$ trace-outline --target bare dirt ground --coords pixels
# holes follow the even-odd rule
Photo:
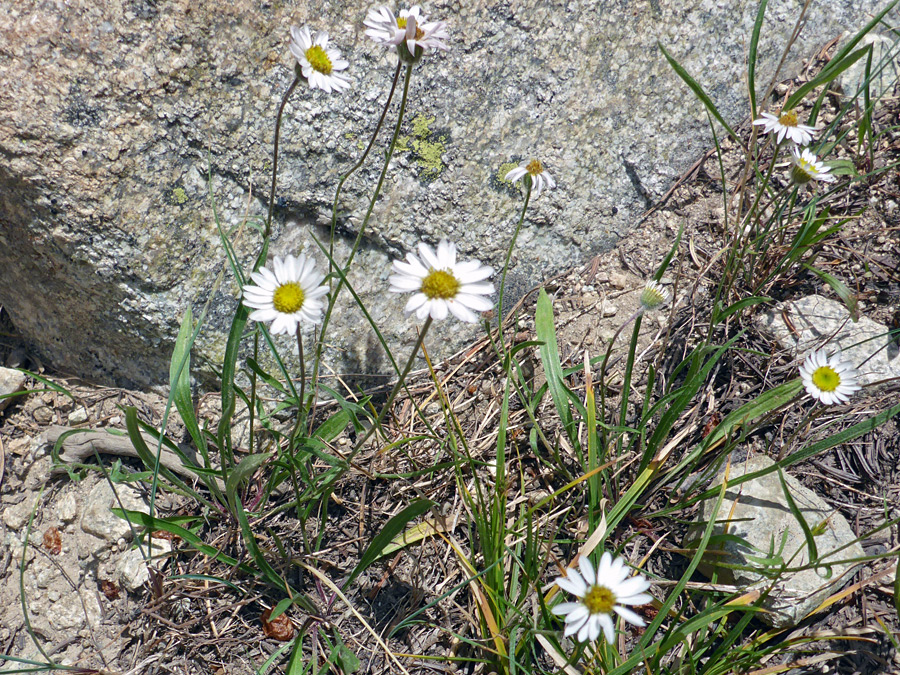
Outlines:
[[[49,658],[79,667],[138,673],[251,673],[284,646],[275,627],[264,627],[261,615],[281,599],[269,587],[199,553],[176,538],[160,570],[133,590],[122,587],[122,560],[130,548],[130,535],[114,527],[84,532],[83,518],[102,501],[106,479],[97,471],[54,472],[50,451],[36,440],[53,425],[97,429],[124,429],[124,406],[135,406],[144,421],[158,426],[166,400],[153,394],[98,387],[44,368],[43,376],[65,388],[70,396],[32,379],[33,393],[17,399],[0,416],[0,653],[41,660],[32,632]],[[641,364],[656,364],[662,376],[672,371],[708,310],[715,287],[724,211],[718,160],[708,155],[615,249],[547,281],[545,288],[553,296],[560,356],[564,369],[601,355],[621,324],[636,310],[640,291],[684,227],[681,245],[667,276],[677,299],[666,312],[646,316],[638,350]],[[329,501],[325,529],[317,519],[302,525],[286,511],[269,518],[258,539],[274,560],[305,559],[337,581],[347,574],[383,523],[417,496],[442,504],[443,532],[465,545],[475,534],[467,528],[466,506],[452,471],[434,472],[449,457],[425,440],[395,452],[367,451],[357,462],[369,472],[351,472],[340,483]],[[405,547],[364,573],[347,593],[352,605],[395,653],[421,656],[403,659],[410,672],[482,672],[476,662],[447,664],[446,657],[474,655],[483,643],[466,570],[441,537],[425,535],[419,545]],[[822,250],[817,263],[843,278],[858,298],[861,314],[888,326],[900,326],[900,180],[896,168],[857,186],[835,210],[857,216]],[[891,564],[882,560],[861,567],[845,596],[789,633],[819,637],[807,652],[824,657],[792,670],[796,673],[900,673],[900,658],[880,625],[896,634],[900,628],[893,597]],[[885,520],[900,505],[900,432],[895,419],[854,443],[843,445],[798,466],[794,474],[847,518],[858,534]],[[489,485],[504,375],[486,338],[434,370],[475,458],[484,463],[477,478]],[[700,426],[708,426],[776,382],[793,376],[798,360],[756,329],[749,316],[727,331],[746,329],[735,352],[718,369],[703,400],[724,403],[699,409]],[[395,667],[362,622],[315,579],[293,563],[278,570],[320,601],[321,616],[288,612],[295,628],[324,627],[360,659],[360,672],[391,672]],[[566,483],[540,453],[559,453],[561,465],[576,468],[550,421],[544,432],[561,445],[535,452],[529,441],[530,422],[522,406],[512,405],[507,454],[522,504],[536,503]],[[692,512],[647,522],[637,513],[613,534],[636,557],[649,550],[664,532],[672,532],[647,569],[663,579],[677,579],[686,564],[677,547]],[[159,504],[165,513],[199,517],[201,538],[238,559],[245,555],[237,526],[202,527],[204,513],[184,498],[172,497]],[[449,424],[427,371],[411,379],[410,394],[436,431]],[[836,297],[814,274],[800,270],[766,291],[779,303],[815,292]],[[0,361],[41,371],[42,367],[6,319],[0,338]],[[513,345],[534,339],[535,290],[509,314],[507,338]],[[896,382],[853,404],[843,423],[848,425],[899,398]],[[413,436],[425,428],[409,398],[399,399],[389,425],[397,436]],[[570,521],[558,534],[551,558],[564,562],[587,532]],[[874,155],[875,166],[886,166],[900,159],[900,132],[884,133]],[[869,556],[897,550],[900,540],[895,528],[881,531],[862,543]],[[133,458],[106,454],[101,458],[115,477],[145,469]],[[763,453],[785,430],[763,428],[749,442]],[[208,394],[197,401],[201,416],[215,423],[217,398]],[[31,541],[24,573],[20,573],[22,531],[31,517]],[[543,376],[534,349],[524,363],[539,381]],[[189,440],[177,418],[167,428],[172,439]],[[315,556],[304,554],[301,542],[322,535]],[[898,104],[895,96],[879,114],[897,120]],[[315,643],[306,658],[322,660],[328,645]],[[547,523],[558,525],[574,505],[567,504]],[[232,579],[234,587],[210,583],[205,574]],[[573,375],[570,387],[584,394],[583,376]],[[785,658],[776,655],[768,665],[777,673]],[[736,165],[726,164],[726,180],[734,182]],[[645,366],[633,386],[647,387]],[[546,418],[552,420],[552,402],[546,399]],[[353,659],[337,665],[350,672]],[[353,442],[343,436],[337,449]],[[856,154],[850,143],[842,152]]]

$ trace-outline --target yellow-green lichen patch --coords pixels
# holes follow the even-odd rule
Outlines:
[[[185,204],[188,200],[188,196],[184,188],[180,187],[175,187],[171,192],[169,196],[169,200],[171,204],[177,205],[181,205]]]
[[[506,162],[508,163],[501,164],[496,173],[496,180],[500,183],[509,186],[513,186],[512,182],[506,179],[507,174],[518,166],[518,163],[514,162]]]
[[[411,121],[414,136],[419,139],[424,139],[428,137],[430,133],[430,126],[437,118],[433,116],[429,118],[425,115],[420,113]]]
[[[418,168],[418,177],[425,182],[430,182],[436,179],[442,172],[444,168],[442,156],[446,150],[447,137],[443,134],[438,134],[431,126],[437,118],[420,113],[410,121],[412,134],[398,136],[395,152],[411,152],[412,158]]]
[[[518,184],[507,180],[506,175],[513,169],[519,166],[518,161],[509,161],[501,164],[496,170],[491,172],[488,177],[488,183],[491,188],[498,192],[505,193],[511,196],[517,196],[520,194]]]
[[[416,156],[416,163],[420,168],[426,179],[435,179],[443,170],[444,166],[441,158],[445,150],[445,136],[440,136],[436,141],[430,141],[425,139],[413,141],[413,146]]]

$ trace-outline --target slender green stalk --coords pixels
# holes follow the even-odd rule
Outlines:
[[[333,203],[329,251],[329,271],[333,271],[333,263],[335,232],[337,220],[337,213],[339,198],[345,181],[360,168],[367,158],[372,148],[382,127],[393,98],[399,78],[402,62],[399,58],[388,97],[375,129],[367,146],[358,161],[340,179],[337,186]]]
[[[270,192],[268,212],[265,229],[264,237],[267,241],[271,234],[271,226],[273,217],[277,179],[277,174],[278,156],[280,133],[283,111],[289,99],[300,80],[300,75],[298,71],[293,81],[285,93],[279,107],[276,119],[272,168],[272,180]]]
[[[383,421],[388,412],[391,408],[396,397],[403,387],[406,378],[411,370],[416,357],[423,344],[426,335],[432,323],[432,318],[430,315],[426,320],[421,329],[419,335],[406,364],[398,380],[392,390],[380,413],[367,432],[357,442],[345,460],[349,463],[354,458],[373,434],[380,428]]]
[[[298,432],[301,428],[305,419],[305,413],[306,409],[305,402],[305,392],[306,376],[302,332],[298,324],[296,335],[299,358],[300,384],[297,418],[292,432],[290,438],[290,445],[292,449],[296,442]]]
[[[506,279],[512,253],[514,249],[519,233],[524,221],[525,215],[530,199],[532,186],[532,182],[530,174],[526,174],[524,182],[526,189],[525,198],[519,220],[507,250],[501,277],[498,301],[498,329],[501,352],[505,354],[505,345],[503,331],[503,305],[505,290]]]
[[[329,303],[324,315],[313,363],[313,370],[311,381],[313,396],[317,397],[319,371],[325,342],[325,336],[336,302],[345,282],[345,276],[348,272],[361,243],[367,225],[382,188],[399,135],[408,99],[408,93],[412,70],[412,64],[407,66],[399,113],[392,138],[385,156],[385,161],[374,192],[347,261],[344,266],[344,273],[339,280],[336,287],[329,297]]]

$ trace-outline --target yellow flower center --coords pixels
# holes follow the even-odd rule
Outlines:
[[[407,27],[408,22],[406,17],[401,17],[397,19],[397,23],[399,28],[404,29]],[[417,25],[416,28],[415,40],[419,40],[423,38],[425,34],[423,30]]]
[[[332,71],[332,64],[324,49],[319,45],[314,45],[305,52],[306,58],[312,68],[317,71],[325,75],[330,75]]]
[[[792,110],[783,113],[779,119],[779,123],[783,126],[790,127],[796,127],[798,124],[798,117],[796,113]]]
[[[610,589],[597,585],[593,585],[587,592],[583,600],[584,604],[592,615],[602,613],[608,614],[612,612],[616,599],[615,595]]]
[[[429,299],[442,299],[446,300],[454,298],[457,294],[461,285],[451,272],[444,270],[432,270],[425,278],[422,283],[421,290]]]
[[[542,173],[543,171],[542,163],[538,160],[534,159],[526,166],[526,170],[533,176],[536,176]]]
[[[800,159],[792,169],[791,174],[792,179],[796,184],[801,185],[808,183],[813,177],[812,168],[806,160]]]
[[[300,285],[295,282],[289,282],[278,287],[273,294],[273,306],[278,312],[286,314],[293,314],[301,309],[305,300],[305,295]]]
[[[840,375],[834,369],[829,366],[821,366],[814,371],[812,375],[812,381],[819,390],[826,392],[833,392],[837,389],[841,382]]]

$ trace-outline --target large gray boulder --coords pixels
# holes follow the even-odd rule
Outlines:
[[[394,69],[395,57],[365,37],[361,23],[372,1],[331,0],[197,2],[190,0],[71,0],[52,9],[38,0],[0,0],[0,303],[46,361],[66,370],[106,382],[154,385],[166,381],[173,338],[185,308],[211,307],[195,353],[218,364],[238,291],[230,272],[217,283],[224,259],[208,194],[212,189],[220,220],[245,264],[258,252],[261,238],[248,220],[264,216],[276,107],[293,74],[287,34],[292,23],[328,30],[351,63],[352,89],[340,96],[300,88],[286,109],[273,255],[306,250],[323,261],[310,236],[325,237],[337,176],[356,159],[373,129]],[[407,124],[351,279],[393,346],[409,345],[415,334],[398,298],[386,297],[388,262],[422,239],[454,238],[465,254],[499,266],[515,224],[520,195],[501,179],[512,161],[539,156],[560,185],[534,202],[516,252],[510,285],[520,290],[613,244],[710,142],[705,112],[658,52],[657,39],[693,73],[732,123],[746,116],[746,49],[757,6],[744,2],[522,0],[515,2],[425,2],[425,14],[448,22],[453,50],[426,57],[413,74]],[[874,0],[824,0],[811,7],[806,29],[787,62],[794,67],[830,39],[861,26],[881,4]],[[340,371],[384,372],[383,356],[359,313],[343,302],[328,341],[333,366]],[[347,183],[336,251],[344,259],[378,171],[379,149],[363,172]],[[774,66],[796,19],[797,2],[772,0],[763,32],[760,81]],[[434,356],[446,355],[479,329],[447,323],[431,341]]]

